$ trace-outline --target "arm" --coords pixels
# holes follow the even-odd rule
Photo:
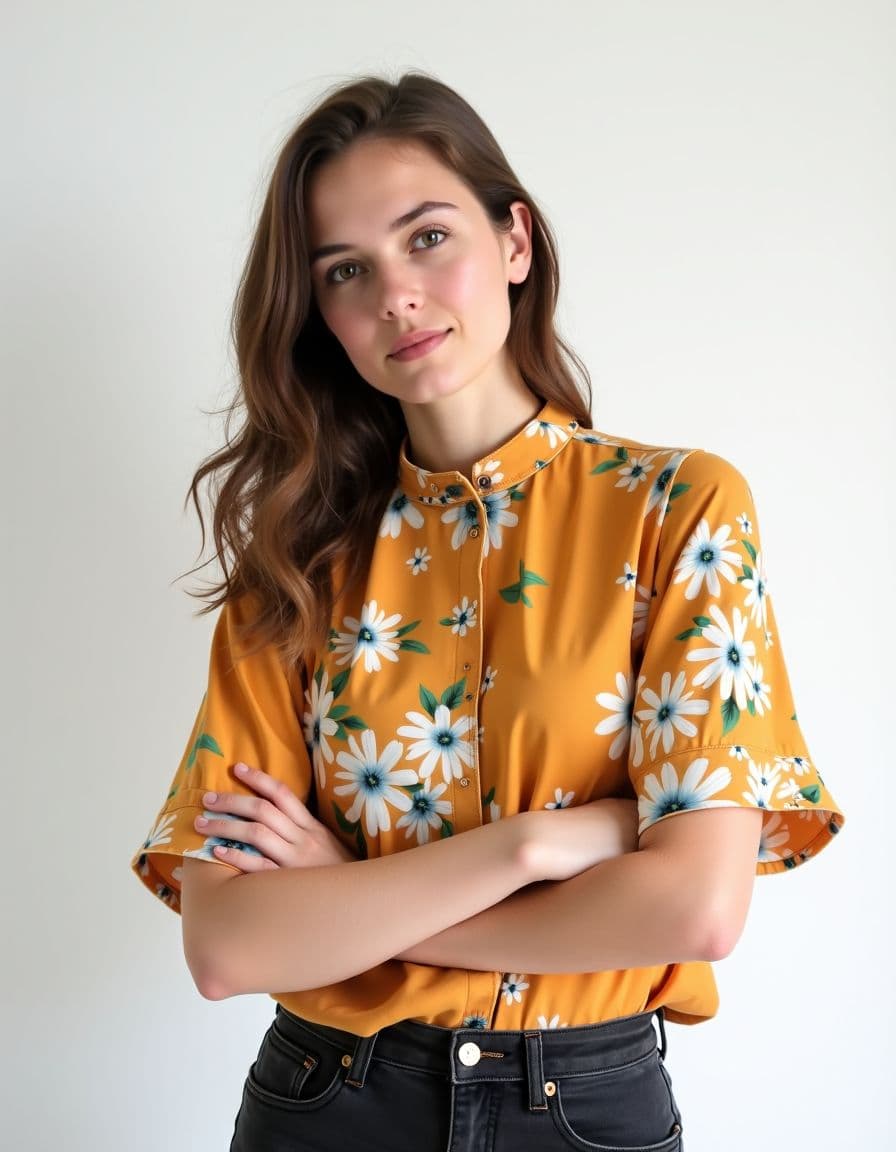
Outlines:
[[[374,859],[302,868],[278,868],[243,874],[200,858],[184,858],[181,905],[185,956],[198,988],[210,1000],[243,993],[316,988],[339,981],[368,969],[498,903],[518,889],[537,880],[568,878],[619,851],[619,823],[611,802],[599,801],[576,808],[525,813],[406,851]],[[247,825],[241,836],[254,835]]]
[[[640,850],[614,857],[566,881],[529,889],[403,952],[399,958],[420,963],[492,971],[579,972],[629,968],[693,960],[717,960],[730,953],[741,934],[751,898],[762,816],[761,810],[725,808],[681,813],[652,825],[640,837]]]

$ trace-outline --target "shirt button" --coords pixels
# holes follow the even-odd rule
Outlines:
[[[461,778],[459,782],[461,788],[465,788],[469,786],[469,778]]]
[[[438,490],[438,485],[435,483],[431,483],[430,487],[433,492],[437,492]]]
[[[474,697],[472,693],[467,693],[465,696],[465,700],[469,702],[470,701],[472,701]]]
[[[472,667],[471,663],[465,663],[462,668],[466,671],[470,671]]]
[[[467,1042],[460,1046],[458,1050],[458,1058],[463,1065],[467,1067],[475,1066],[479,1062],[481,1054],[480,1049],[475,1043]]]
[[[478,485],[481,489],[486,489],[490,488],[491,484],[491,478],[486,475],[479,476],[477,481]]]
[[[478,537],[480,533],[479,527],[473,527],[470,531],[470,535],[474,538]]]

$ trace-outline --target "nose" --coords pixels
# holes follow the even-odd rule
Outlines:
[[[419,311],[423,301],[422,288],[412,268],[405,266],[400,268],[383,268],[380,273],[379,296],[379,306],[380,316],[385,319],[392,319],[410,312]]]

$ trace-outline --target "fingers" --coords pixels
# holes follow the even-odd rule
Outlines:
[[[267,799],[294,823],[305,830],[310,830],[316,822],[304,803],[299,798],[284,782],[277,780],[263,771],[238,762],[234,767],[234,772],[239,780]]]
[[[218,845],[214,847],[213,852],[215,856],[225,862],[233,865],[242,871],[248,873],[274,869],[279,867],[273,860],[229,846]]]

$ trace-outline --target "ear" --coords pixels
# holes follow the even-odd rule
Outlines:
[[[528,206],[523,201],[514,201],[510,206],[510,211],[514,221],[513,227],[502,235],[504,246],[507,275],[509,283],[521,283],[525,280],[531,266],[532,256],[532,246],[531,241],[532,219]]]

